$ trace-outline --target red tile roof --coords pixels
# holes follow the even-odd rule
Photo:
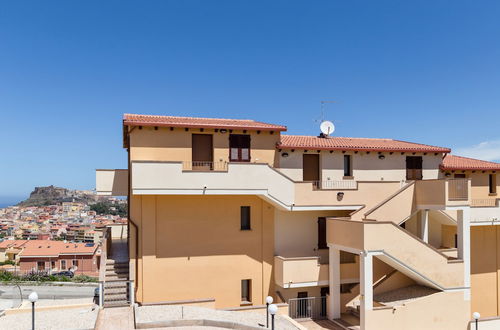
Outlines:
[[[22,246],[27,242],[29,242],[26,240],[5,240],[1,242],[0,243],[0,247],[1,249],[8,248],[17,248]]]
[[[310,136],[282,135],[278,148],[291,149],[305,149],[328,150],[348,150],[361,151],[365,150],[372,151],[428,152],[447,153],[451,151],[449,148],[440,147],[389,139],[365,138],[332,137],[324,138]]]
[[[253,130],[276,131],[286,131],[286,126],[265,123],[252,120],[234,119],[203,118],[187,117],[164,116],[131,114],[124,114],[123,125],[148,126],[184,127],[197,128],[211,128],[240,129]]]
[[[452,155],[448,155],[444,158],[440,167],[444,170],[500,170],[500,163],[486,161],[464,157]]]
[[[38,240],[30,240],[22,247],[24,248],[20,256],[21,258],[25,257],[44,256],[52,256],[56,257],[60,255],[71,255],[75,254],[84,255],[92,255],[97,248],[97,244],[93,244],[92,246],[86,246],[86,243],[66,243],[62,241]]]

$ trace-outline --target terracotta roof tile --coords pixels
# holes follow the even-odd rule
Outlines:
[[[500,170],[500,163],[491,162],[459,156],[451,155],[447,155],[443,160],[441,165],[441,169],[446,170]]]
[[[0,248],[4,249],[5,248],[15,248],[19,247],[23,245],[28,241],[26,240],[5,240],[1,242],[0,243]]]
[[[286,131],[286,126],[265,123],[252,120],[234,119],[204,118],[167,116],[148,115],[132,114],[125,114],[123,119],[124,125],[149,126],[183,127],[200,128],[214,128],[237,129],[276,131]]]
[[[334,137],[323,138],[311,136],[282,135],[278,147],[289,149],[293,148],[298,149],[336,150],[357,150],[382,151],[429,152],[447,153],[451,151],[449,148],[440,147],[414,143],[390,139],[362,138]]]
[[[42,256],[57,256],[67,254],[93,254],[97,248],[97,244],[93,244],[93,246],[88,246],[84,243],[66,243],[62,241],[38,240],[30,240],[22,247],[24,247],[23,251],[20,255],[20,257]]]

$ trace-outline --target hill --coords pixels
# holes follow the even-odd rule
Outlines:
[[[108,197],[98,196],[92,191],[72,190],[51,185],[52,186],[40,187],[36,187],[31,193],[29,198],[19,203],[18,206],[41,206],[59,204],[63,202],[82,202],[88,204],[93,204],[99,201],[107,200]]]

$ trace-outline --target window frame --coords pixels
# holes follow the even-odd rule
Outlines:
[[[251,225],[251,207],[249,206],[240,206],[240,230],[243,231],[252,230]]]
[[[344,177],[348,178],[352,178],[353,176],[352,159],[352,155],[348,154],[345,154],[343,158],[343,163]]]
[[[496,173],[492,173],[494,174],[489,174],[488,180],[489,192],[490,195],[496,195],[497,193],[497,187],[496,183],[497,179],[496,177]]]
[[[252,297],[251,293],[252,287],[252,280],[250,279],[242,279],[241,282],[241,290],[240,294],[241,304],[251,304],[252,302]],[[244,294],[246,290],[246,297]]]
[[[229,162],[251,162],[251,134],[229,134]],[[244,148],[248,150],[247,158],[243,158],[243,152]],[[237,157],[233,159],[233,149],[236,149]],[[248,148],[244,147],[241,145],[248,143]]]

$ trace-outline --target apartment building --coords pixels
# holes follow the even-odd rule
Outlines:
[[[129,235],[130,279],[135,282],[134,298],[139,304],[182,301],[186,304],[212,300],[216,308],[253,308],[264,304],[266,296],[271,295],[275,301],[287,303],[290,316],[297,318],[327,318],[342,326],[359,325],[361,329],[421,329],[424,323],[426,329],[467,329],[473,310],[487,317],[499,316],[498,253],[500,213],[498,198],[500,164],[451,155],[450,148],[386,139],[350,138],[330,136],[303,136],[285,135],[285,126],[246,120],[137,115],[126,114],[123,120],[123,145],[128,153],[128,169],[96,171],[96,191],[102,195],[129,196]]]

